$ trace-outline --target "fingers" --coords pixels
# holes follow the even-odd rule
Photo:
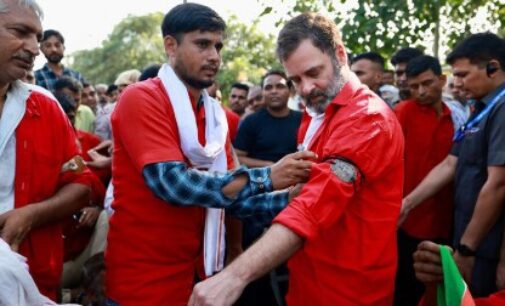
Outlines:
[[[313,160],[317,159],[317,154],[311,151],[300,151],[288,155],[285,157],[289,157],[292,158],[296,160]]]
[[[438,254],[440,253],[440,245],[430,241],[422,241],[418,246],[418,250],[422,251],[426,251]],[[440,262],[440,259],[439,260]]]

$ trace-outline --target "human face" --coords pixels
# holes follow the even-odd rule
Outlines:
[[[263,86],[263,93],[265,104],[268,109],[275,110],[281,110],[286,109],[289,97],[289,90],[286,79],[279,75],[273,74],[268,76],[264,79]]]
[[[408,92],[408,86],[406,72],[407,63],[398,63],[395,67],[395,79],[397,87],[401,90],[407,90]]]
[[[25,77],[28,72],[32,69],[35,57],[39,54],[38,43],[42,36],[42,27],[39,18],[32,9],[18,4],[12,0],[3,0],[7,7],[8,11],[0,14],[0,86],[4,86],[14,81]]]
[[[264,100],[262,93],[262,89],[258,86],[255,86],[249,91],[247,99],[247,102],[250,107],[252,111],[256,111],[263,107],[265,103]]]
[[[97,97],[96,92],[93,86],[89,86],[84,88],[83,88],[81,96],[81,103],[88,106],[94,110],[96,107],[97,101]]]
[[[195,89],[200,90],[208,87],[214,83],[221,61],[221,57],[220,52],[223,46],[223,33],[220,31],[215,32],[201,31],[193,31],[182,35],[179,44],[174,37],[169,36],[165,37],[165,47],[167,54],[170,58],[171,64],[179,78],[187,85]]]
[[[240,114],[244,113],[245,109],[247,106],[247,91],[237,88],[232,88],[230,93],[229,102],[230,107],[235,113]]]
[[[381,83],[384,84],[394,85],[394,74],[390,71],[386,72],[383,72],[382,76],[382,80]]]
[[[377,91],[380,86],[382,79],[382,72],[377,66],[377,64],[367,59],[361,59],[351,65],[351,70],[355,73],[362,83],[368,86],[372,91]]]
[[[106,88],[98,86],[97,86],[96,90],[98,97],[98,101],[102,104],[104,104],[108,102],[108,97],[106,93],[107,92],[107,88],[105,87]]]
[[[64,55],[64,46],[60,40],[55,36],[53,35],[43,42],[42,42],[40,47],[42,52],[48,61],[49,62],[55,64],[59,64],[61,61]]]
[[[442,99],[442,95],[443,89],[445,85],[446,79],[444,75],[437,76],[434,72],[430,69],[416,76],[408,78],[408,83],[410,91],[412,96],[418,104],[430,106],[441,103]]]
[[[494,89],[492,79],[488,77],[485,67],[481,67],[476,64],[472,64],[469,59],[466,58],[456,59],[452,66],[452,71],[454,78],[454,88],[460,91],[462,96],[467,99],[480,99],[484,97]]]
[[[336,52],[336,58],[332,58],[313,45],[311,41],[308,39],[301,42],[298,47],[283,63],[288,79],[292,81],[298,94],[303,98],[307,107],[312,110],[318,113],[323,113],[327,106],[340,91],[345,83],[341,73],[341,67],[337,59],[343,61],[346,55],[342,45]]]
[[[30,72],[29,70],[25,76],[26,77],[21,78],[22,81],[28,84],[36,85],[34,73],[31,69]]]

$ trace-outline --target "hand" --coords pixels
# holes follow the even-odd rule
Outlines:
[[[300,184],[297,184],[293,187],[289,189],[288,199],[288,203],[292,201],[293,199],[299,195],[302,189],[305,184],[304,184],[298,183]]]
[[[500,290],[505,290],[505,263],[502,259],[498,264],[496,273],[497,277],[496,281],[497,289]]]
[[[105,156],[99,153],[96,150],[92,149],[87,152],[90,157],[93,160],[85,162],[86,165],[91,167],[98,168],[103,168],[110,167],[111,163],[111,157]]]
[[[1,238],[8,243],[13,251],[18,252],[19,246],[23,241],[28,233],[31,231],[33,224],[33,220],[34,216],[30,205],[28,205],[23,207],[15,209],[0,215],[0,220]]]
[[[475,261],[475,257],[473,256],[463,256],[457,252],[456,252],[454,256],[454,259],[457,265],[462,276],[467,283],[470,283],[473,271],[473,269]]]
[[[310,175],[310,170],[313,164],[313,162],[309,159],[316,159],[317,155],[310,151],[302,151],[286,155],[271,167],[271,172],[270,176],[272,181],[273,187],[276,190],[283,189],[301,182],[306,182]]]
[[[113,144],[111,140],[105,140],[103,141],[95,147],[90,150],[99,151],[100,151],[104,149],[107,149],[108,152],[110,152],[112,148]]]
[[[246,284],[243,280],[228,273],[224,270],[216,275],[195,285],[192,294],[188,303],[188,306],[231,306],[240,296]]]
[[[405,221],[408,215],[411,210],[411,206],[410,208],[411,203],[409,199],[408,198],[404,198],[402,201],[401,209],[399,218],[397,224],[397,228],[401,228],[400,227]]]
[[[101,211],[101,208],[97,207],[86,207],[80,210],[82,211],[81,215],[79,219],[79,223],[78,228],[83,227],[93,227],[95,224],[98,218]]]
[[[443,273],[441,264],[440,249],[439,245],[430,241],[422,241],[418,246],[417,251],[413,254],[414,262],[414,267],[416,278],[420,281],[427,285],[439,283],[443,281]]]

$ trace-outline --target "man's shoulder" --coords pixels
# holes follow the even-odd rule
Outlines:
[[[160,79],[158,78],[154,78],[132,84],[126,87],[115,104],[114,113],[122,112],[126,110],[133,110],[139,113],[157,113],[164,112],[171,107],[170,105],[168,96],[164,89]]]

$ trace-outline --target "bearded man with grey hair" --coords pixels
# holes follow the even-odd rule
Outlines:
[[[42,35],[41,19],[42,11],[34,1],[24,0],[0,0],[0,195],[0,236],[12,250],[26,257],[30,272],[41,293],[54,300],[59,283],[63,264],[63,240],[59,221],[72,215],[89,202],[89,194],[90,172],[84,166],[80,157],[74,131],[69,121],[52,95],[44,89],[19,81],[32,69],[34,59],[39,53],[38,43]],[[23,292],[12,292],[13,296]]]
[[[265,235],[220,273],[195,286],[189,305],[231,305],[247,284],[287,259],[290,272],[289,288],[287,298],[287,305],[392,305],[396,267],[396,223],[400,210],[402,194],[404,144],[400,125],[389,107],[374,93],[361,83],[349,68],[345,48],[336,25],[331,19],[312,13],[304,13],[289,21],[280,32],[277,43],[277,52],[289,79],[293,82],[298,93],[305,100],[309,117],[299,130],[299,147],[313,151],[318,154],[317,163],[312,167],[309,181],[302,187],[300,192],[273,221],[272,225]]]

